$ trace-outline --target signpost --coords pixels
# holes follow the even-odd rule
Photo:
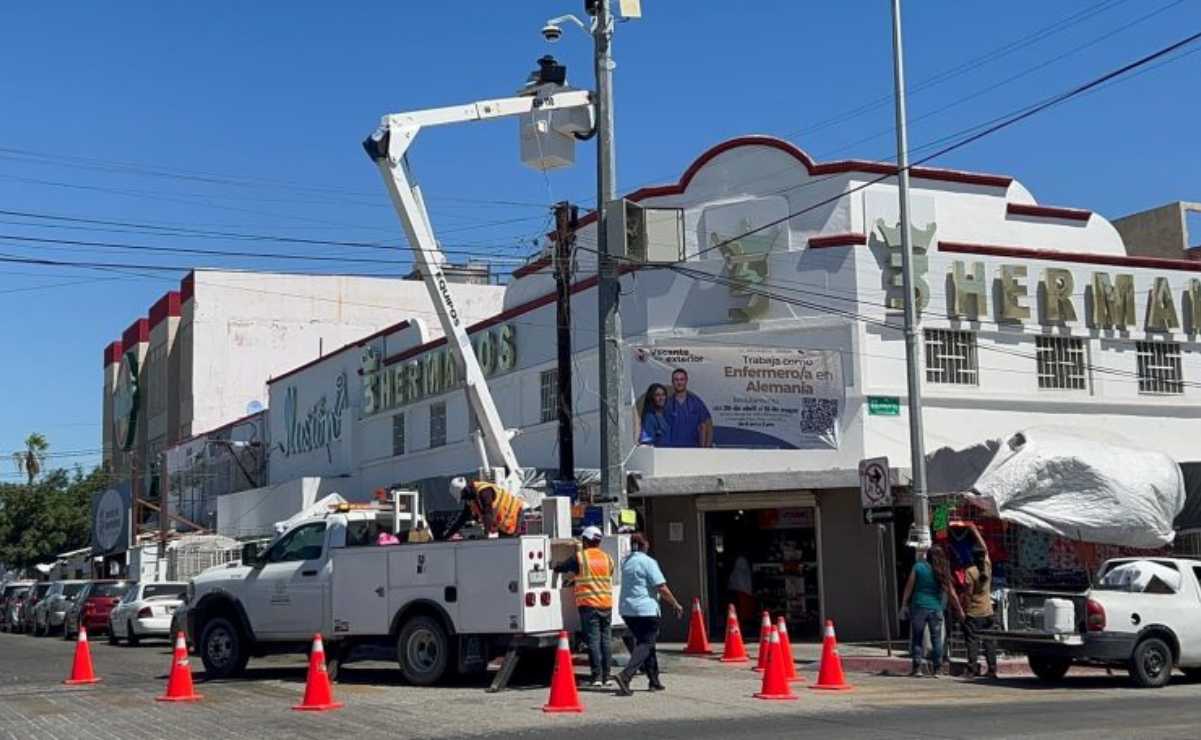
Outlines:
[[[893,520],[893,509],[894,501],[891,485],[890,471],[887,457],[863,459],[859,465],[861,504],[865,524],[875,525],[877,536],[877,560],[879,579],[881,626],[886,639],[887,653],[891,658],[891,632],[887,605],[887,589],[885,575],[887,564],[884,542],[887,527]]]

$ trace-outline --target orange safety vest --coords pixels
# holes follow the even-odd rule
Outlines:
[[[494,491],[493,507],[498,533],[508,536],[513,536],[519,533],[521,514],[524,508],[524,502],[519,498],[503,488],[490,483],[482,482],[472,484],[477,495],[486,490]],[[470,502],[473,514],[482,524],[484,520],[483,512],[477,499]]]
[[[577,557],[579,572],[575,579],[574,592],[577,607],[591,607],[601,609],[611,609],[613,604],[612,586],[614,567],[612,558],[598,546],[577,551]]]

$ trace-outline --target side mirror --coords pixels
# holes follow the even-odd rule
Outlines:
[[[258,543],[245,543],[242,548],[241,558],[243,565],[247,565],[253,567],[259,565],[260,555],[260,547]]]

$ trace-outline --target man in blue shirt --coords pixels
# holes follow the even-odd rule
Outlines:
[[[663,447],[711,447],[713,442],[713,426],[709,410],[701,398],[687,390],[688,375],[685,370],[677,368],[672,373],[672,395],[668,398],[665,411],[669,424],[669,429]]]
[[[630,680],[645,667],[651,691],[664,690],[660,679],[655,645],[660,627],[660,609],[658,597],[662,597],[674,609],[677,619],[683,614],[683,607],[670,591],[658,563],[646,553],[650,545],[642,534],[636,533],[630,537],[632,551],[623,561],[621,569],[622,579],[619,603],[619,611],[635,641],[628,664],[614,679],[618,685],[618,696],[631,696]]]

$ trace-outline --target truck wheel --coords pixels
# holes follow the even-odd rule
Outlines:
[[[450,663],[450,642],[445,630],[438,620],[427,616],[416,616],[408,621],[400,631],[397,646],[397,656],[403,676],[411,684],[421,686],[430,686],[441,679]]]
[[[1071,659],[1062,657],[1030,655],[1028,659],[1029,666],[1037,678],[1048,683],[1055,683],[1061,681],[1066,675],[1071,666]]]
[[[1163,640],[1155,637],[1148,637],[1137,644],[1132,656],[1128,674],[1139,688],[1161,688],[1169,683],[1173,667],[1173,658],[1171,649]]]
[[[208,679],[221,679],[233,677],[241,673],[249,659],[249,654],[243,638],[236,626],[228,618],[218,617],[208,621],[202,629],[200,641],[198,646]]]

